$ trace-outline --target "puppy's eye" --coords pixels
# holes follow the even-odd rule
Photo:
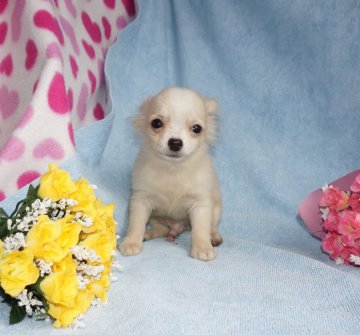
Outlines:
[[[163,128],[163,122],[159,119],[154,119],[151,123],[152,128],[157,129],[161,128],[162,126]]]
[[[191,131],[192,130],[195,134],[197,134],[201,133],[202,129],[202,127],[200,125],[196,124],[192,127]]]

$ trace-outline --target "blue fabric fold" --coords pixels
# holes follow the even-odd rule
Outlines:
[[[218,100],[221,107],[219,140],[212,150],[223,193],[224,209],[220,228],[225,243],[217,249],[218,258],[211,262],[200,262],[189,257],[190,235],[186,232],[173,244],[161,239],[145,242],[142,254],[131,258],[117,257],[124,269],[110,289],[108,304],[100,309],[91,309],[85,316],[86,327],[81,334],[249,334],[360,334],[360,282],[358,268],[338,266],[320,251],[320,241],[310,235],[296,214],[297,206],[310,191],[352,170],[359,168],[360,106],[360,14],[358,1],[312,0],[245,0],[241,1],[191,0],[148,0],[138,2],[139,11],[137,19],[123,31],[107,55],[106,68],[113,108],[112,115],[101,122],[79,130],[76,135],[78,156],[64,165],[74,176],[82,174],[98,186],[98,196],[116,203],[116,217],[120,235],[125,235],[131,170],[140,143],[131,127],[131,119],[144,99],[169,86],[185,86]],[[17,326],[7,327],[8,307],[0,306],[0,327],[6,334],[35,333],[45,329],[50,334],[59,332],[50,328],[47,323],[28,320]],[[12,208],[20,193],[2,203],[7,208]]]

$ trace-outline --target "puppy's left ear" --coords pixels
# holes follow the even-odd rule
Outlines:
[[[144,130],[146,122],[146,115],[148,112],[151,101],[151,98],[147,99],[146,99],[141,106],[137,114],[133,119],[133,125],[135,129],[141,132]]]
[[[216,115],[218,112],[218,104],[216,100],[209,98],[211,99],[207,99],[205,98],[204,104],[205,102],[206,109],[209,115]]]
[[[213,144],[215,142],[217,135],[218,128],[217,123],[217,117],[219,108],[216,100],[212,99],[205,98],[204,101],[205,106],[207,113],[207,130],[206,132],[207,140],[209,144]]]

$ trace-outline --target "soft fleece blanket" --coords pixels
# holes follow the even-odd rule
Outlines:
[[[120,233],[123,237],[126,229],[126,209],[129,196],[131,168],[139,143],[131,129],[130,118],[144,99],[166,86],[181,85],[198,90],[201,94],[218,99],[221,109],[219,141],[212,151],[221,182],[224,204],[221,226],[224,242],[218,249],[218,258],[210,262],[200,262],[189,257],[190,237],[188,233],[181,235],[175,244],[160,239],[146,242],[142,255],[128,258],[117,256],[124,269],[110,289],[108,306],[91,310],[85,315],[86,328],[77,332],[84,334],[360,334],[360,282],[358,269],[337,265],[320,251],[320,241],[311,236],[296,214],[297,207],[309,192],[350,171],[359,168],[360,119],[359,114],[360,92],[360,14],[358,1],[311,0],[225,1],[176,0],[170,1],[147,0],[139,1],[137,18],[122,34],[109,53],[106,64],[113,108],[110,117],[75,132],[78,154],[64,165],[74,176],[82,174],[98,185],[98,195],[116,202]],[[68,334],[72,330],[52,330],[47,323],[27,320],[19,326],[7,327],[8,307],[0,306],[0,329],[7,334],[37,334],[41,331],[51,334]],[[17,193],[2,205],[11,209],[21,194]]]
[[[104,61],[108,48],[115,40],[119,31],[125,27],[134,14],[134,0],[104,0],[98,1],[76,0],[50,0],[46,1],[30,0],[0,0],[0,202],[44,173],[50,161],[59,163],[72,157],[75,151],[74,130],[104,117],[109,111],[109,107],[104,76]]]

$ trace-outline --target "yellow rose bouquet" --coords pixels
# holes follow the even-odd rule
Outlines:
[[[26,198],[19,202],[11,215],[0,209],[0,296],[11,306],[10,315],[10,324],[18,323],[28,315],[39,319],[52,318],[55,327],[66,327],[72,324],[93,305],[107,301],[106,293],[110,284],[113,258],[116,246],[116,234],[113,205],[105,205],[95,196],[94,187],[85,179],[72,180],[69,174],[54,164],[50,164],[48,172],[42,176],[37,187],[30,185]]]

